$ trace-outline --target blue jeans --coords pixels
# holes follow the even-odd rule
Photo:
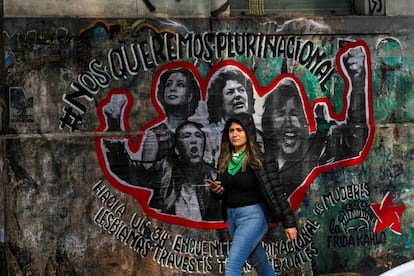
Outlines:
[[[243,266],[246,260],[254,267],[260,276],[276,275],[268,259],[265,251],[261,244],[261,240],[268,230],[269,224],[269,212],[266,205],[261,203],[237,208],[227,208],[227,214],[228,228],[232,241],[225,268],[225,276],[241,276]]]

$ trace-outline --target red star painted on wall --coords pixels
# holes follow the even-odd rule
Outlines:
[[[374,212],[378,219],[374,227],[374,234],[382,231],[389,227],[394,233],[401,235],[402,233],[399,219],[402,215],[405,209],[405,205],[401,205],[393,206],[393,198],[387,193],[382,200],[381,204],[374,203],[370,206],[373,212]]]

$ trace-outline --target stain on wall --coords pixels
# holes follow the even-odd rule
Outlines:
[[[396,26],[386,32],[368,26],[369,19],[341,18],[330,19],[314,18],[246,18],[227,19],[60,19],[4,19],[3,28],[5,85],[2,89],[3,129],[2,170],[7,177],[4,187],[4,254],[9,274],[70,274],[179,275],[189,273],[200,275],[221,275],[230,243],[222,218],[213,215],[221,203],[212,203],[201,180],[206,177],[214,178],[218,143],[227,112],[216,81],[224,74],[226,82],[233,75],[248,81],[243,95],[239,96],[236,106],[253,116],[265,154],[279,154],[282,139],[289,146],[299,134],[308,139],[296,154],[281,167],[281,177],[299,222],[299,236],[295,242],[287,242],[283,237],[281,225],[274,225],[263,241],[274,268],[280,275],[344,273],[376,275],[413,259],[412,131],[413,109],[413,37],[396,31],[409,28],[407,21],[389,18],[377,26]],[[301,125],[294,134],[279,138],[271,129],[277,118],[276,98],[282,94],[295,95],[296,110],[301,110]],[[183,77],[192,78],[184,85],[191,88],[192,96],[177,104],[165,97],[169,87]],[[190,193],[196,194],[196,205],[185,205],[181,201]],[[254,269],[246,263],[245,275],[253,275]],[[188,185],[193,190],[186,194],[184,190]],[[358,24],[362,32],[351,29]]]

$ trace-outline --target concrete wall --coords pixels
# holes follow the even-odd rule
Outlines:
[[[414,14],[414,9],[411,1],[407,0],[399,0],[393,1],[389,0],[383,1],[364,1],[354,0],[353,2],[355,9],[356,14],[365,15],[375,15],[398,16],[408,16]]]
[[[355,16],[327,17],[309,16],[227,17],[225,12],[218,18],[209,16],[222,3],[199,4],[182,1],[156,1],[165,8],[159,14],[144,12],[143,1],[131,1],[131,7],[111,2],[54,3],[19,1],[4,1],[1,97],[1,153],[0,232],[0,272],[4,275],[221,275],[230,241],[221,217],[209,217],[202,210],[212,201],[202,188],[195,189],[199,206],[195,208],[175,208],[174,213],[165,204],[178,190],[169,188],[186,183],[201,187],[203,177],[214,177],[214,147],[220,138],[220,124],[211,124],[211,115],[221,111],[221,106],[208,104],[213,94],[209,88],[219,70],[237,69],[252,81],[254,101],[254,117],[257,129],[267,132],[262,122],[267,97],[278,93],[278,86],[292,80],[302,97],[298,107],[306,118],[305,132],[314,143],[292,160],[295,171],[281,167],[280,175],[299,223],[299,239],[292,244],[285,240],[280,223],[272,226],[264,241],[269,257],[279,275],[318,275],[339,273],[343,275],[378,275],[413,260],[414,227],[413,162],[413,115],[414,21],[412,16]],[[199,86],[199,100],[191,119],[200,123],[207,136],[205,151],[200,151],[194,146],[193,153],[203,153],[199,163],[184,163],[179,155],[160,158],[150,169],[142,164],[145,141],[150,140],[152,128],[170,122],[174,115],[166,112],[157,98],[158,84],[164,72],[182,67],[191,72]],[[247,264],[244,275],[255,275],[254,270]],[[195,10],[197,17],[176,16]],[[267,147],[264,154],[277,154]],[[218,211],[219,203],[208,210]]]
[[[414,13],[414,8],[411,1],[407,0],[399,0],[395,1],[386,1],[386,15],[393,16],[406,16],[413,15]]]
[[[289,3],[288,1],[282,2],[283,7],[279,8],[275,7],[274,3],[267,3],[263,0],[255,1],[233,0],[229,1],[223,0],[199,1],[194,0],[180,1],[151,1],[133,0],[123,1],[114,7],[112,1],[106,0],[99,1],[95,0],[79,0],[67,2],[54,0],[32,1],[16,0],[14,1],[3,1],[4,13],[6,17],[86,17],[121,17],[125,18],[144,17],[208,17],[213,13],[217,13],[226,14],[230,13],[230,6],[237,11],[233,14],[239,14],[244,10],[245,14],[255,13],[262,9],[262,13],[270,14],[279,11],[283,14],[288,14],[287,10],[292,10],[292,14],[297,14],[296,9],[300,8],[312,13],[318,13],[326,15],[328,9],[322,9],[319,5],[316,7],[306,6],[306,1],[299,1],[302,5],[295,6],[294,2]],[[330,8],[332,14],[339,14],[343,15],[344,11],[340,10],[336,11],[336,8],[346,9],[348,14],[348,8],[353,6],[356,14],[371,15],[404,16],[414,15],[414,8],[412,2],[408,0],[349,0],[349,5],[337,3],[332,3]],[[258,5],[262,7],[260,9],[254,8]]]
[[[100,1],[96,0],[87,0],[83,1],[79,0],[69,2],[56,0],[32,1],[17,0],[15,1],[4,1],[4,13],[6,17],[76,17],[90,17],[94,18],[99,17],[120,17],[124,18],[153,17],[209,17],[211,12],[223,6],[226,2],[222,0],[204,1],[189,0],[185,1],[153,1],[131,0],[123,1],[114,5],[113,1],[107,0]]]

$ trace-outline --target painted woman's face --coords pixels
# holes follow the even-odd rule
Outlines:
[[[227,80],[224,88],[223,89],[223,106],[225,117],[228,118],[236,114],[248,113],[248,94],[245,87],[239,82],[234,80]]]
[[[167,105],[171,105],[175,106],[188,104],[190,100],[190,94],[187,88],[187,80],[185,76],[181,73],[176,72],[170,75],[166,81],[165,89],[164,94],[164,99]]]
[[[277,138],[279,145],[283,152],[287,154],[291,154],[295,152],[300,146],[303,141],[307,138],[306,131],[306,119],[301,106],[296,105],[293,98],[292,98],[287,101],[283,107],[275,109],[272,117],[273,127],[274,131],[278,137]]]

